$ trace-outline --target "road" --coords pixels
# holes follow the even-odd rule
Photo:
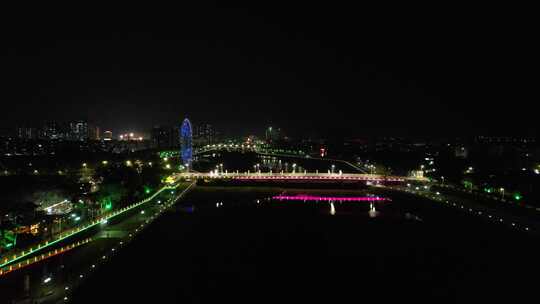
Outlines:
[[[533,214],[528,210],[526,215],[517,207],[512,210],[502,204],[498,206],[492,203],[486,202],[465,193],[450,193],[433,190],[429,186],[423,187],[393,186],[379,186],[388,189],[408,193],[426,198],[439,203],[449,208],[456,209],[475,216],[484,221],[490,222],[494,224],[507,226],[513,229],[536,234],[540,234],[540,223],[538,214]]]

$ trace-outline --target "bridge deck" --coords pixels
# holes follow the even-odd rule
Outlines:
[[[374,174],[343,174],[321,173],[239,173],[201,173],[191,172],[189,173],[180,173],[175,176],[178,178],[213,179],[249,180],[298,180],[307,181],[311,180],[350,181],[384,181],[403,182],[408,180],[411,181],[426,181],[425,178],[398,176],[390,176]]]

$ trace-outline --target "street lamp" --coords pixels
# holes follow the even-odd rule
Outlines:
[[[335,166],[333,163],[331,166],[331,172],[333,175],[335,167]]]
[[[297,172],[296,171],[296,165],[297,167],[296,163],[293,163],[292,165],[293,169],[293,173]]]
[[[501,191],[501,199],[504,199],[504,192],[505,190],[502,186],[499,190]]]

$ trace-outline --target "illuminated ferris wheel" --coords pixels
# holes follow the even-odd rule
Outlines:
[[[190,121],[186,118],[183,122],[180,129],[180,154],[182,159],[182,163],[189,169],[191,167],[192,159],[192,127]]]

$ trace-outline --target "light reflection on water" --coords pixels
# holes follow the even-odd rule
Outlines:
[[[375,209],[375,205],[374,203],[370,203],[370,209],[368,213],[369,215],[369,217],[373,218],[378,217],[376,216],[380,213]]]
[[[413,207],[419,205],[407,200],[398,199],[393,201],[396,197],[385,193],[374,193],[370,191],[343,191],[309,190],[305,191],[278,189],[261,190],[249,188],[229,189],[209,188],[194,191],[193,195],[187,198],[181,205],[192,205],[197,207],[182,211],[191,213],[220,214],[224,216],[235,214],[251,215],[260,215],[295,214],[299,216],[315,214],[334,216],[350,216],[367,219],[404,220],[421,222],[425,214],[418,216],[417,210]],[[303,200],[298,198],[308,198]]]
[[[343,214],[362,214],[365,207],[367,202],[369,202],[369,208],[366,214],[371,218],[377,217],[382,213],[376,209],[376,203],[380,203],[384,202],[387,204],[392,200],[389,198],[373,195],[357,196],[317,196],[302,194],[290,195],[286,195],[283,193],[280,195],[271,197],[272,201],[278,204],[293,204],[300,205],[298,204],[318,205],[321,203],[328,202],[329,206],[328,212],[330,215]],[[336,205],[340,205],[340,212],[337,212]],[[350,205],[356,205],[354,207]]]
[[[333,203],[334,202],[330,202],[330,213],[331,215],[335,215],[336,213],[335,207]]]

